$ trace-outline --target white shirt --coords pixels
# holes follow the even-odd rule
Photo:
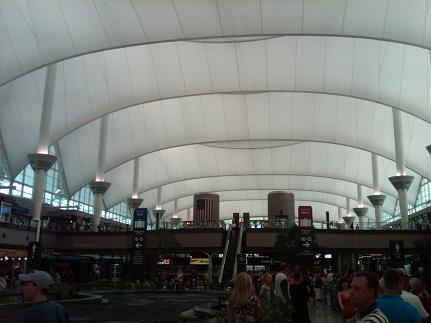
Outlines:
[[[400,296],[405,301],[410,304],[415,308],[416,308],[421,318],[425,318],[429,317],[429,315],[427,311],[424,308],[419,298],[415,295],[404,290],[403,290]]]
[[[277,298],[278,297],[283,300],[287,301],[284,297],[282,290],[281,285],[284,280],[286,280],[288,284],[288,291],[289,289],[289,284],[287,278],[287,277],[284,273],[280,272],[276,274],[274,284],[274,294]]]

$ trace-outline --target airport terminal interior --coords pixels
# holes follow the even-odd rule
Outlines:
[[[342,296],[355,297],[342,280],[353,281],[359,271],[373,272],[384,281],[389,268],[423,285],[419,293],[412,284],[403,288],[423,302],[424,311],[431,312],[431,2],[425,0],[43,0],[1,0],[0,5],[0,322],[22,322],[23,313],[41,305],[26,295],[26,280],[67,313],[69,322],[237,322],[309,322],[296,316],[307,311],[313,323],[359,321],[363,312],[354,304],[351,316],[345,314]],[[244,279],[260,303],[247,319],[232,314]],[[300,311],[291,289],[298,284],[306,294]],[[42,271],[48,273],[49,287],[39,280]],[[279,280],[282,274],[290,289],[287,295]],[[386,296],[384,283],[378,293]]]

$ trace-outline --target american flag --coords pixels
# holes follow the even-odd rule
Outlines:
[[[202,221],[207,222],[212,220],[212,216],[213,200],[210,198],[206,198],[202,199],[198,199],[196,202],[196,221]]]

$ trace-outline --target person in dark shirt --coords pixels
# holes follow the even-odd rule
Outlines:
[[[292,323],[311,323],[310,316],[309,318],[308,301],[310,295],[303,281],[303,275],[299,272],[295,272],[293,276],[294,281],[290,288],[290,294],[293,307],[292,318]]]
[[[18,276],[22,289],[23,298],[25,301],[29,301],[33,303],[33,305],[25,310],[19,318],[18,323],[68,323],[68,316],[63,307],[63,306],[55,302],[49,300],[47,296],[47,292],[49,288],[53,283],[52,277],[46,271],[36,271],[33,273],[27,274],[22,274]]]

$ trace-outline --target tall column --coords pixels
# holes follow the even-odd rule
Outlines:
[[[402,130],[402,125],[401,114],[400,110],[396,109],[392,109],[393,115],[394,142],[395,144],[396,166],[396,176],[389,177],[390,181],[398,193],[400,209],[401,221],[401,227],[404,231],[408,229],[408,211],[407,196],[407,192],[410,186],[414,179],[414,176],[409,175],[405,175],[405,162],[404,155],[402,137],[403,139]]]
[[[375,224],[377,230],[381,229],[382,222],[381,219],[382,210],[382,206],[386,198],[386,196],[380,192],[380,186],[378,168],[378,156],[373,153],[372,156],[372,165],[373,183],[373,187],[374,191],[373,195],[366,196],[374,207],[375,211]]]
[[[354,222],[355,216],[351,214],[351,210],[350,199],[349,197],[346,197],[346,212],[347,212],[345,216],[343,216],[343,218],[348,228]]]
[[[163,216],[165,212],[165,210],[159,209],[152,209],[154,217],[155,215],[156,226],[156,230],[159,230],[160,228],[160,221]]]
[[[341,229],[343,226],[344,222],[342,218],[342,208],[340,207],[338,207],[338,218],[336,224],[337,229]]]
[[[37,221],[35,241],[40,241],[41,212],[45,188],[45,177],[46,173],[52,166],[56,160],[55,156],[48,155],[49,150],[50,136],[51,122],[53,110],[53,103],[55,87],[57,64],[52,64],[47,67],[45,82],[44,94],[42,104],[42,109],[39,132],[39,139],[37,153],[28,155],[29,162],[34,171],[32,202],[31,211],[33,215],[33,219]]]
[[[108,116],[103,116],[100,121],[100,129],[98,159],[96,174],[96,178],[94,182],[88,183],[94,195],[94,209],[93,226],[93,230],[97,231],[100,224],[101,213],[103,206],[103,196],[110,187],[111,183],[104,181],[104,177],[106,156],[107,139],[108,123]]]
[[[364,228],[364,219],[368,211],[368,208],[364,207],[363,205],[362,186],[359,184],[357,184],[358,203],[358,207],[354,208],[353,209],[357,216],[358,216],[359,224],[360,229],[363,230]]]
[[[127,199],[127,204],[129,208],[130,212],[133,218],[134,210],[140,206],[143,201],[143,199],[139,198],[139,191],[138,187],[139,183],[140,167],[139,158],[135,158],[134,161],[133,178],[132,197]]]
[[[32,211],[33,219],[37,221],[35,241],[40,241],[41,217],[41,212],[45,189],[46,177],[46,173],[52,166],[55,162],[57,158],[54,156],[46,154],[29,154],[28,156],[29,162],[34,171],[33,187],[32,202]]]

